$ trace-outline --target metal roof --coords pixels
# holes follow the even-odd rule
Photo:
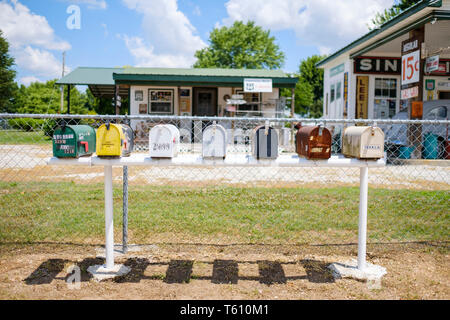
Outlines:
[[[363,36],[352,42],[343,48],[337,51],[321,61],[316,64],[316,67],[321,67],[343,54],[356,47],[364,43],[369,41],[378,35],[382,33],[411,16],[428,7],[442,7],[442,0],[422,0],[408,9],[404,11],[382,25],[378,28],[372,30]]]
[[[292,77],[280,70],[250,69],[232,69],[202,68],[197,69],[191,68],[138,68],[132,67],[116,68],[79,67],[55,83],[62,85],[88,85],[94,96],[99,97],[111,97],[114,93],[114,87],[116,84],[127,85],[133,84],[162,85],[181,86],[179,85],[194,86],[209,85],[243,87],[243,78],[271,78],[274,87],[279,87],[294,88],[298,81],[298,77]],[[120,87],[120,96],[128,96],[128,89]]]
[[[119,73],[123,71],[123,68],[109,68],[87,67],[79,67],[68,74],[55,83],[64,85],[68,84],[73,85],[114,85],[113,73]]]

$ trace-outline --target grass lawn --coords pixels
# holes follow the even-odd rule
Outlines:
[[[44,136],[43,132],[40,131],[30,132],[11,130],[0,130],[0,144],[46,144],[51,145],[52,141],[49,137]]]
[[[248,243],[339,243],[357,240],[359,189],[350,187],[321,189],[289,188],[250,188],[218,187],[198,188],[176,187],[131,186],[129,200],[129,242],[134,243],[146,243],[150,240],[161,239],[165,241],[183,242],[206,239],[226,239],[230,241]],[[104,238],[103,184],[80,185],[72,183],[10,183],[0,182],[0,242],[73,241],[89,242],[96,241],[102,243]],[[424,191],[369,189],[368,241],[450,240],[449,228],[450,224],[449,207],[450,193],[446,191]],[[120,186],[116,185],[114,191],[114,207],[116,235],[116,242],[120,242],[122,222],[122,194]]]

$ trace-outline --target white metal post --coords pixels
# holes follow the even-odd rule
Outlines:
[[[359,214],[359,219],[358,242],[358,257],[357,261],[358,265],[358,269],[362,271],[366,268],[366,245],[367,223],[367,210],[368,188],[368,166],[360,167],[360,191]]]
[[[105,253],[106,263],[105,267],[112,270],[114,267],[114,240],[113,217],[113,198],[112,175],[112,165],[104,165],[104,174],[105,196]]]

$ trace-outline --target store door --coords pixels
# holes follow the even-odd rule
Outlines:
[[[193,116],[217,116],[217,88],[193,88],[193,95],[194,99],[193,104]]]
[[[193,116],[217,116],[217,88],[193,88]],[[202,139],[202,133],[205,128],[213,122],[209,121],[193,121],[192,126],[192,133],[193,137],[192,141],[195,143],[201,143]]]

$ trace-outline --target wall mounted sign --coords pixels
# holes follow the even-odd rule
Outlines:
[[[180,89],[180,111],[183,112],[191,112],[190,89]]]
[[[244,79],[244,92],[272,92],[272,79]]]
[[[401,90],[401,99],[408,99],[412,98],[417,97],[419,93],[419,89],[418,86],[415,86],[410,88],[404,89]]]
[[[346,118],[348,114],[348,72],[345,72],[344,75],[344,89],[343,87],[344,93],[343,95],[344,99],[344,104],[343,117]]]
[[[430,75],[441,76],[445,76],[450,77],[450,60],[448,59],[440,59],[439,61],[438,68],[434,71],[431,72]]]
[[[147,104],[139,104],[139,114],[147,114]]]
[[[431,56],[427,58],[426,59],[425,72],[428,73],[435,71],[439,69],[439,55],[434,55],[436,56]]]
[[[332,77],[343,72],[344,72],[344,63],[343,63],[339,65],[330,69],[330,77]]]
[[[401,71],[401,65],[400,58],[390,57],[356,57],[354,60],[354,73],[373,74],[386,74],[399,75]]]
[[[367,119],[368,117],[368,95],[369,77],[367,76],[357,76],[356,99],[356,118],[361,119]]]
[[[423,114],[423,102],[421,101],[413,101],[411,104],[411,118],[422,118]]]
[[[425,84],[426,90],[434,90],[435,88],[435,80],[431,79],[427,79],[426,81],[425,79]]]
[[[139,90],[135,91],[135,101],[143,101],[143,92],[142,90]]]

